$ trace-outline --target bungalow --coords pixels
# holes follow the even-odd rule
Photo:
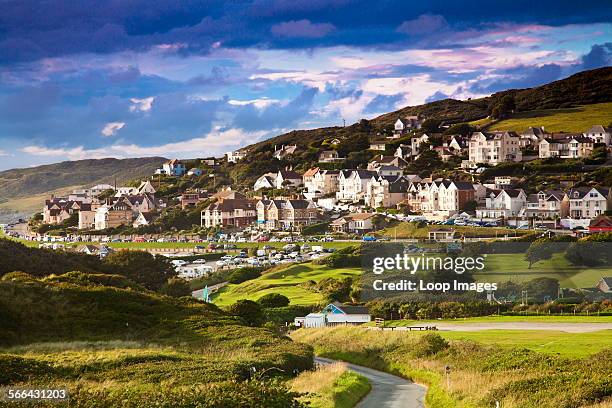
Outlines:
[[[430,241],[444,242],[449,241],[453,241],[455,236],[455,231],[452,229],[443,229],[437,228],[439,229],[431,229],[428,233],[428,237]]]
[[[376,214],[372,213],[352,213],[334,220],[330,225],[335,232],[344,233],[342,232],[361,234],[374,230],[374,226],[373,221]]]
[[[340,157],[338,152],[334,150],[325,150],[320,153],[319,158],[319,162],[322,163],[334,163],[343,162],[346,158]]]
[[[325,307],[320,313],[311,313],[304,317],[296,317],[294,321],[297,326],[308,328],[343,325],[360,325],[371,321],[371,317],[366,306],[361,306],[345,305],[339,302],[333,302]]]
[[[387,142],[383,140],[378,140],[380,141],[371,141],[369,149],[372,150],[381,151],[385,151],[386,149],[386,144]]]
[[[198,168],[191,168],[187,173],[188,176],[196,176],[198,177],[202,175],[202,170]]]

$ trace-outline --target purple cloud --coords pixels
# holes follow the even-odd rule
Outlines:
[[[285,22],[273,25],[271,29],[272,34],[279,37],[296,38],[320,38],[325,36],[335,30],[334,25],[327,23],[312,23],[310,20],[304,19],[302,20]]]
[[[441,15],[424,14],[415,19],[405,21],[395,30],[398,32],[410,35],[426,35],[439,30],[445,30],[448,28],[448,24],[445,18]]]
[[[592,69],[612,65],[612,42],[608,42],[603,44],[597,44],[593,45],[589,53],[585,54],[582,58],[582,64],[584,69]]]

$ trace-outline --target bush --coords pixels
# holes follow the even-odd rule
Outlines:
[[[176,276],[176,272],[167,258],[161,257],[155,257],[150,253],[143,251],[120,251],[109,254],[105,261],[106,263],[118,269],[119,273],[151,290],[157,290],[166,283],[169,278]]]
[[[271,308],[284,307],[289,305],[290,301],[287,297],[281,294],[274,293],[270,293],[258,299],[257,303],[259,303],[262,307],[267,308]]]
[[[257,303],[253,301],[249,300],[239,300],[228,308],[228,312],[232,314],[241,318],[247,325],[252,326],[261,326],[265,320],[265,316],[263,312],[262,307]]]
[[[442,337],[438,334],[434,333],[427,333],[421,337],[415,346],[413,350],[413,355],[416,357],[426,357],[434,355],[445,350],[449,348],[449,343]]]
[[[262,268],[245,267],[243,268],[239,268],[233,271],[228,277],[228,281],[233,284],[239,284],[249,280],[255,279],[261,276]]]

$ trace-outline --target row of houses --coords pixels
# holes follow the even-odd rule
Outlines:
[[[44,203],[42,214],[42,222],[46,224],[61,224],[73,217],[78,219],[78,229],[94,229],[98,230],[125,225],[131,225],[136,226],[147,225],[152,221],[157,210],[165,206],[165,203],[155,199],[155,189],[149,181],[144,181],[137,187],[122,187],[118,188],[108,185],[100,185],[87,189],[74,190],[68,197],[52,197]],[[109,190],[114,191],[114,196],[103,199],[99,199],[100,194]]]

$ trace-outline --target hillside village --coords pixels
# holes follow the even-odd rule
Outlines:
[[[254,182],[241,188],[228,181],[233,169],[253,155],[253,146],[230,152],[225,157],[185,161],[169,159],[149,177],[130,186],[97,185],[86,189],[78,189],[64,197],[50,197],[35,220],[41,233],[54,230],[58,225],[84,233],[120,233],[171,232],[178,228],[152,227],[170,212],[179,218],[190,216],[189,229],[196,233],[236,232],[246,228],[266,233],[277,231],[297,232],[317,224],[319,233],[352,234],[362,235],[374,231],[383,224],[376,222],[382,212],[399,220],[418,219],[451,227],[466,225],[481,227],[503,226],[516,229],[562,229],[587,231],[591,224],[612,210],[612,192],[609,185],[580,182],[571,171],[590,162],[592,169],[605,168],[611,145],[611,129],[602,125],[594,125],[580,134],[550,133],[541,127],[530,127],[521,133],[511,132],[465,131],[470,126],[446,125],[416,116],[397,118],[392,130],[379,132],[367,139],[366,155],[369,159],[356,167],[349,166],[340,146],[347,140],[332,138],[321,143],[315,164],[302,171],[294,170],[291,159],[301,152],[298,144],[275,146],[271,153],[271,167],[280,169],[253,176]],[[526,188],[523,170],[535,163],[543,168],[569,165],[569,177],[561,178],[551,172],[545,177],[544,188]],[[509,165],[512,173],[497,172]]]

